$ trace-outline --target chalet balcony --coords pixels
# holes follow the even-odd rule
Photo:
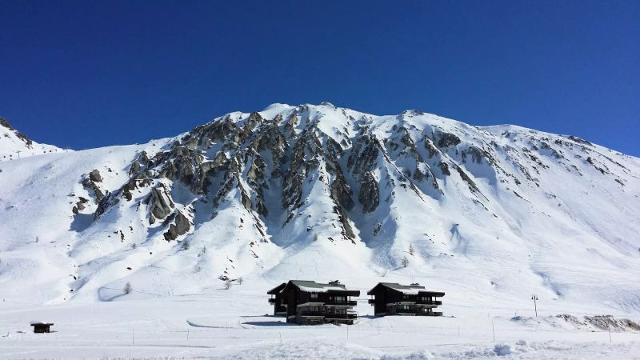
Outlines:
[[[357,319],[357,313],[352,312],[344,313],[334,313],[319,311],[312,312],[302,312],[297,314],[298,317],[323,317],[329,319]]]
[[[348,313],[346,314],[327,314],[326,313],[325,318],[330,319],[351,319],[349,320],[357,319],[357,317],[358,317],[356,313]]]
[[[326,312],[322,311],[311,311],[309,312],[299,312],[297,315],[297,316],[302,317],[324,317],[326,316]]]
[[[436,300],[420,300],[420,299],[416,301],[416,304],[431,305],[435,305],[437,306],[442,305],[442,301]]]
[[[336,300],[327,300],[325,303],[325,305],[329,306],[336,305],[351,306],[355,306],[357,305],[357,301],[353,300],[344,301]]]

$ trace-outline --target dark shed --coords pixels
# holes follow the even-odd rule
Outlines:
[[[34,322],[30,324],[30,325],[34,327],[34,333],[49,333],[51,332],[50,329],[51,326],[55,324],[51,323],[35,322]]]

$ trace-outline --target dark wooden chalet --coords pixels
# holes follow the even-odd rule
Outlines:
[[[268,291],[267,294],[271,296],[267,301],[274,306],[274,316],[287,316],[287,311],[286,304],[283,303],[282,291],[288,283],[283,283]]]
[[[411,315],[434,316],[442,316],[442,312],[433,311],[440,305],[442,305],[442,301],[436,299],[445,296],[444,292],[427,291],[424,286],[420,286],[419,284],[403,285],[396,283],[379,283],[366,294],[372,296],[369,300],[369,304],[374,305],[374,313],[376,316],[395,315]]]
[[[283,302],[286,308],[287,322],[293,322],[301,324],[316,324],[329,323],[352,324],[357,317],[357,313],[352,309],[358,303],[349,297],[361,295],[359,290],[349,290],[342,284],[337,281],[330,282],[325,284],[312,281],[290,280],[281,291]]]

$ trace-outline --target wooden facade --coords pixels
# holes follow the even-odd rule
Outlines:
[[[352,324],[357,317],[357,313],[353,309],[358,303],[350,297],[360,295],[360,290],[349,290],[342,284],[337,281],[326,283],[328,284],[317,283],[313,281],[291,280],[284,287],[280,292],[286,309],[287,322],[291,322],[301,324],[321,324],[325,323],[344,324]]]
[[[268,291],[267,294],[271,296],[267,301],[274,306],[274,310],[273,315],[276,316],[287,316],[287,310],[286,305],[287,304],[283,303],[283,298],[282,291],[288,283],[283,283]]]
[[[369,300],[369,304],[374,305],[374,313],[376,316],[397,315],[422,316],[442,316],[442,312],[434,311],[440,305],[442,305],[442,301],[437,299],[445,296],[444,292],[427,291],[424,286],[418,284],[402,285],[395,283],[379,283],[366,294],[373,296]]]

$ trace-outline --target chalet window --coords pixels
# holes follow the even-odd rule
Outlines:
[[[318,299],[318,293],[316,293],[312,292],[311,294],[310,292],[310,298],[313,299]]]

